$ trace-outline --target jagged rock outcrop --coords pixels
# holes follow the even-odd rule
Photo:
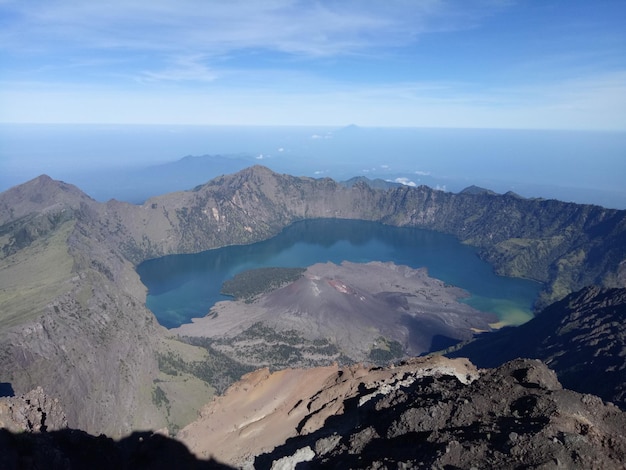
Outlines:
[[[21,420],[27,432],[19,434],[0,428],[0,468],[12,469],[33,468],[153,469],[170,468],[192,469],[231,468],[213,457],[218,456],[239,468],[530,468],[621,469],[626,461],[626,413],[594,396],[564,390],[553,372],[538,360],[517,359],[494,369],[478,370],[466,360],[431,357],[412,360],[389,368],[333,367],[304,370],[285,370],[271,374],[264,369],[248,375],[204,409],[199,420],[179,433],[180,442],[160,433],[136,432],[118,441],[102,435],[97,437],[72,429],[48,430],[32,425],[31,419]],[[57,407],[38,390],[29,398],[23,397],[17,406],[29,413],[37,405],[36,421]],[[0,411],[7,402],[0,399]]]
[[[18,397],[10,397],[0,398],[0,427],[14,433],[21,432],[41,432],[59,430],[67,428],[68,423],[63,409],[58,399],[52,398],[45,394],[42,388],[39,387]]]
[[[554,373],[539,361],[516,360],[494,369],[481,371],[480,376],[465,384],[452,375],[423,376],[391,389],[361,387],[359,393],[343,401],[343,413],[329,417],[318,430],[292,438],[271,452],[255,457],[254,468],[322,468],[541,468],[614,469],[623,468],[626,457],[626,414],[611,404],[604,404],[599,398],[562,389]]]
[[[483,334],[477,339],[456,351],[448,354],[449,357],[467,357],[480,367],[494,367],[518,357],[523,357],[540,359],[556,372],[564,386],[582,393],[592,393],[612,402],[626,410],[626,289],[604,289],[596,286],[582,289],[553,304],[522,326],[515,328],[506,328],[496,332]]]
[[[228,389],[224,395],[216,398],[202,409],[198,420],[185,427],[177,436],[193,453],[202,458],[212,456],[218,460],[237,466],[250,465],[254,456],[269,451],[292,436],[312,434],[325,426],[326,422],[351,410],[356,402],[362,407],[369,401],[375,402],[394,391],[407,387],[421,378],[446,376],[454,378],[461,383],[468,383],[479,375],[476,368],[466,360],[450,360],[440,357],[410,359],[406,364],[388,368],[377,368],[361,365],[345,367],[332,366],[308,369],[286,369],[272,373],[267,369],[261,369],[247,375]]]

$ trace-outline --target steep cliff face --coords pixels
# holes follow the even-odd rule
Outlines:
[[[137,428],[161,428],[168,424],[167,415],[153,401],[154,380],[159,374],[156,352],[162,348],[164,331],[145,307],[145,289],[141,284],[132,264],[113,246],[93,235],[85,226],[86,215],[97,211],[98,204],[73,187],[42,177],[0,195],[0,219],[6,222],[0,227],[2,251],[0,263],[0,380],[10,383],[18,395],[40,385],[52,396],[58,398],[64,409],[70,426],[96,433],[105,432],[116,437]]]
[[[613,286],[626,286],[626,212],[552,201],[526,200],[511,195],[471,194],[450,194],[423,187],[376,190],[360,182],[348,188],[328,179],[298,178],[274,173],[264,167],[253,167],[232,175],[221,177],[190,191],[156,197],[139,206],[117,202],[97,203],[71,185],[41,177],[0,194],[0,380],[12,383],[19,394],[40,385],[63,402],[71,426],[117,435],[139,427],[157,428],[166,425],[176,407],[165,399],[176,396],[175,376],[164,377],[158,359],[166,344],[202,361],[206,351],[173,344],[145,306],[145,289],[133,268],[141,261],[166,254],[194,252],[231,244],[249,243],[270,237],[295,220],[332,217],[372,220],[388,224],[426,228],[449,233],[479,248],[481,254],[501,273],[536,279],[548,283],[540,303],[545,303],[591,283]],[[153,380],[168,380],[163,387]],[[199,380],[197,391],[207,384]]]
[[[597,287],[587,287],[548,307],[529,322],[517,328],[509,328],[496,332],[485,334],[448,356],[453,357],[467,357],[480,367],[494,367],[514,358],[523,357],[540,359],[556,372],[564,386],[582,393],[593,393],[626,409],[626,289],[604,289]]]

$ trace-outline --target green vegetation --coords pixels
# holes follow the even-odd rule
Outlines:
[[[221,293],[225,295],[233,296],[236,300],[244,300],[249,303],[256,297],[261,294],[269,292],[295,281],[301,277],[306,269],[304,268],[290,268],[270,267],[249,270],[238,274],[232,279],[224,282],[222,286]]]
[[[12,253],[0,260],[0,327],[4,328],[25,322],[39,315],[50,300],[62,294],[70,289],[72,285],[67,282],[72,276],[73,258],[68,254],[67,240],[74,227],[74,221],[69,221],[57,227],[55,231],[48,233],[21,249]]]
[[[390,340],[381,336],[376,341],[369,354],[369,359],[376,363],[387,363],[396,359],[401,359],[404,355],[404,348],[397,340]]]
[[[157,385],[152,392],[152,400],[156,407],[165,407],[169,413],[170,404],[169,400],[166,395],[164,391]]]
[[[267,366],[274,370],[290,367],[309,367],[329,364],[336,361],[343,364],[352,360],[342,355],[338,347],[327,339],[319,338],[311,340],[305,338],[296,330],[277,331],[259,321],[235,337],[215,339],[200,337],[184,337],[179,339],[189,345],[201,348],[207,353],[202,356],[190,360],[177,352],[169,350],[157,354],[158,367],[161,372],[171,377],[183,378],[190,375],[213,387],[217,393],[222,393],[233,383],[239,380],[244,375],[260,367]],[[153,400],[161,400],[158,395],[153,392]]]
[[[190,344],[202,347],[208,352],[207,356],[204,360],[192,361],[185,361],[176,353],[169,351],[165,353],[157,353],[157,358],[159,370],[164,373],[171,376],[176,376],[184,374],[190,374],[215,388],[218,393],[222,393],[231,384],[240,379],[241,376],[253,370],[253,368],[245,365],[212,348],[210,339],[205,338],[183,338]]]
[[[338,347],[327,339],[319,338],[311,340],[306,338],[299,332],[295,330],[278,331],[258,321],[249,328],[233,338],[225,338],[213,341],[213,347],[222,349],[230,354],[232,358],[256,368],[266,366],[274,370],[290,367],[310,367],[328,364],[335,361],[340,361],[343,357]]]

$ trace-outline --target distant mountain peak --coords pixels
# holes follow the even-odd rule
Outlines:
[[[519,199],[526,199],[526,198],[512,191],[507,191],[504,195],[504,196]]]
[[[342,133],[340,134],[346,133],[350,133],[359,131],[363,128],[355,124],[350,124],[337,130],[336,133]]]
[[[393,181],[388,181],[378,178],[374,179],[370,179],[364,176],[357,176],[345,181],[339,182],[342,186],[350,188],[359,183],[365,184],[370,187],[374,189],[386,189],[399,187],[404,186],[400,183],[392,182]]]
[[[90,197],[75,186],[52,178],[47,175],[43,174],[20,185],[11,188],[0,194],[0,224],[37,212],[41,212],[53,208],[60,209],[65,207],[78,208],[83,201],[94,201]]]
[[[497,193],[491,190],[474,185],[470,185],[472,186],[467,187],[461,191],[460,192],[459,194],[468,194],[477,195],[482,194],[493,195],[497,195]]]

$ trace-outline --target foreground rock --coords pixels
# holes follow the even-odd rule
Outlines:
[[[157,432],[136,432],[117,441],[103,435],[97,437],[76,429],[51,430],[64,422],[57,403],[38,390],[20,398],[0,399],[0,416],[3,426],[13,426],[13,432],[0,428],[0,469],[59,469],[80,468],[103,469],[194,469],[227,468],[223,461],[238,468],[514,468],[623,469],[626,461],[626,413],[592,395],[579,394],[562,388],[554,373],[538,360],[514,360],[495,369],[477,370],[468,360],[428,356],[383,369],[354,366],[348,368],[330,367],[307,370],[285,370],[271,374],[265,369],[250,374],[204,408],[198,421],[181,430],[178,441]]]
[[[12,397],[0,398],[0,427],[11,432],[39,432],[66,429],[68,424],[65,413],[58,399],[52,398],[45,394],[42,388],[39,387],[19,397]]]
[[[392,368],[334,367],[305,370],[286,370],[271,374],[267,371],[258,371],[247,376],[204,409],[199,419],[182,430],[178,436],[199,458],[213,457],[239,467],[259,468],[315,468],[322,466],[333,468],[396,468],[404,465],[410,468],[501,468],[524,467],[560,468],[622,468],[626,457],[626,413],[596,397],[564,390],[553,372],[537,360],[515,360],[496,369],[478,371],[466,360],[451,361],[441,357],[418,358]]]
[[[204,458],[212,456],[219,460],[238,466],[251,463],[252,456],[268,451],[293,436],[309,434],[320,429],[328,419],[343,414],[350,401],[363,401],[408,385],[420,377],[447,375],[466,382],[477,376],[477,370],[466,360],[449,360],[442,358],[412,359],[408,364],[392,368],[372,368],[359,365],[341,368],[337,366],[309,369],[291,369],[279,371],[272,374],[266,369],[249,374],[229,389],[225,395],[208,404],[201,412],[200,418],[183,429],[177,436],[197,455]]]
[[[495,369],[482,372],[479,378],[467,385],[450,375],[419,377],[405,386],[372,390],[362,386],[360,394],[344,402],[344,413],[327,420],[322,428],[313,433],[296,437],[274,450],[255,459],[255,468],[292,468],[301,461],[299,468],[399,468],[548,468],[611,469],[623,468],[626,460],[626,415],[613,405],[604,404],[599,398],[562,389],[554,373],[538,361],[516,360]]]

